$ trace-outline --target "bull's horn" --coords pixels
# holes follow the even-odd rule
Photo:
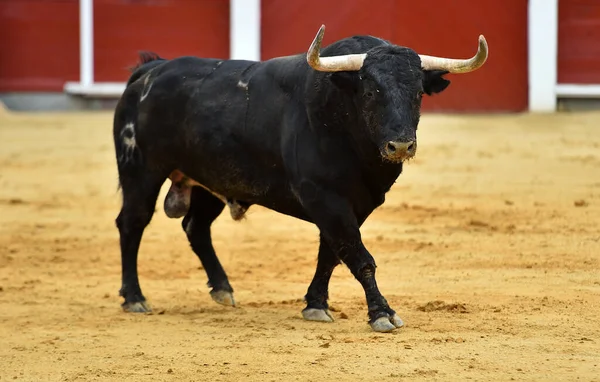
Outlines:
[[[356,71],[360,70],[366,57],[366,54],[355,54],[327,57],[320,57],[320,50],[321,44],[324,34],[325,26],[322,24],[307,53],[307,62],[312,68],[318,71],[327,72],[350,71]]]
[[[451,73],[466,73],[479,69],[485,62],[488,55],[488,46],[486,40],[483,35],[479,35],[479,46],[476,55],[469,59],[454,59],[438,57],[423,55],[419,55],[421,59],[422,68],[426,70],[445,70]]]

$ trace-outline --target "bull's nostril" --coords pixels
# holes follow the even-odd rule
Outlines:
[[[410,154],[411,153],[413,152],[415,148],[415,144],[414,143],[410,143],[407,148],[407,150]]]
[[[387,149],[390,153],[394,153],[396,150],[396,148],[394,144],[390,142],[390,143],[387,144]]]

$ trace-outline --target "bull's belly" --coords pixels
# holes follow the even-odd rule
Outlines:
[[[257,184],[251,185],[245,184],[240,187],[232,187],[233,182],[226,180],[222,182],[204,182],[201,177],[197,177],[200,181],[185,173],[180,170],[175,170],[169,176],[171,186],[164,202],[164,209],[167,216],[171,218],[183,217],[189,210],[191,203],[191,193],[192,187],[201,187],[223,202],[229,208],[230,216],[235,220],[241,220],[250,206],[254,204],[260,205],[280,213],[307,221],[311,221],[304,211],[300,203],[290,191],[288,185],[282,182],[271,182],[268,187],[261,187]]]

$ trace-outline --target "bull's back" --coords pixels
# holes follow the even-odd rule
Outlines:
[[[145,147],[151,148],[152,154],[161,163],[170,162],[172,166],[212,190],[225,196],[259,204],[273,193],[281,193],[288,189],[285,179],[285,172],[281,163],[279,127],[276,120],[271,127],[256,123],[256,112],[263,113],[262,106],[249,108],[250,104],[255,105],[255,94],[265,94],[254,90],[260,87],[269,86],[266,78],[258,80],[254,77],[258,64],[248,61],[224,61],[186,57],[168,62],[154,70],[147,79],[142,78],[134,85],[139,86],[139,133],[144,135]],[[264,107],[276,114],[277,107],[264,98]]]
[[[165,63],[134,84],[139,97],[139,123],[144,126],[144,134],[151,140],[160,140],[171,145],[176,145],[182,154],[188,149],[198,149],[198,145],[205,143],[210,144],[217,138],[243,122],[245,98],[244,92],[236,88],[239,75],[253,63],[244,61],[227,61],[189,57],[182,57]]]

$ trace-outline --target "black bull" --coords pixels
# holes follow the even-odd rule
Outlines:
[[[331,273],[343,261],[365,290],[369,322],[374,331],[390,331],[404,324],[379,291],[375,277],[376,263],[362,242],[360,228],[372,211],[384,202],[385,195],[402,171],[403,163],[415,155],[417,147],[416,135],[422,96],[443,91],[451,83],[442,76],[447,73],[465,73],[479,68],[487,59],[487,43],[480,35],[478,55],[466,60],[450,59],[420,55],[414,51],[371,36],[356,36],[338,41],[319,51],[324,31],[322,26],[307,54],[276,58],[262,62],[185,57],[169,60],[149,55],[143,56],[128,82],[114,114],[114,139],[123,204],[116,221],[120,235],[123,307],[126,311],[143,312],[150,310],[139,284],[137,269],[138,250],[144,230],[151,220],[162,184],[169,178],[173,183],[165,201],[165,212],[171,217],[185,216],[182,225],[192,247],[206,270],[213,300],[223,304],[234,305],[233,290],[213,248],[210,227],[228,204],[233,218],[238,220],[251,205],[255,204],[316,224],[321,234],[315,274],[305,296],[307,306],[302,312],[304,319],[329,322],[333,320],[328,308],[328,287]]]

